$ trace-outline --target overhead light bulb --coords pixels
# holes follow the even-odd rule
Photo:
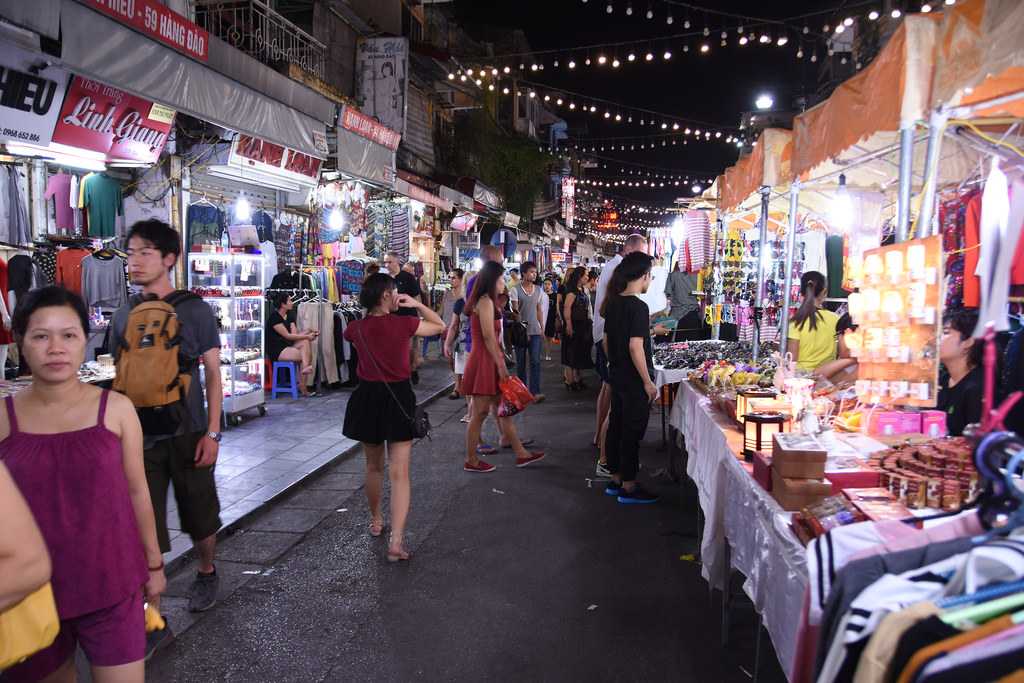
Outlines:
[[[777,41],[777,45],[781,47],[784,46],[788,43],[788,37],[786,36],[780,36]]]
[[[921,13],[930,13],[932,9],[931,5],[927,3],[923,3],[925,4],[922,4],[921,9],[920,8]]]
[[[809,34],[809,30],[810,32],[809,26],[805,25],[804,26],[802,30],[803,34]]]
[[[631,16],[633,13],[633,9],[631,3],[628,3],[625,11],[627,16]]]
[[[491,84],[489,84],[488,89],[489,91],[493,91],[495,90],[495,86],[492,82]]]
[[[496,68],[492,68],[491,73],[492,76],[497,77],[499,73],[498,69]]]
[[[763,44],[767,44],[771,42],[771,40],[770,36],[766,34],[762,34],[759,39],[759,42]]]
[[[744,27],[742,24],[737,27],[737,34],[743,34],[744,32]]]
[[[679,130],[680,127],[678,123],[674,123],[672,127],[674,131],[675,130]]]
[[[769,94],[765,93],[759,96],[755,101],[755,105],[758,109],[763,111],[771,109],[774,104],[774,100]]]
[[[328,223],[331,230],[340,230],[344,225],[344,220],[343,215],[339,208],[335,207],[331,211],[328,218]]]
[[[591,60],[588,56],[585,61],[585,65],[588,66],[592,65],[591,64]]]
[[[535,62],[533,65],[532,63],[530,69],[535,72],[538,70],[538,66]]]
[[[648,20],[652,20],[654,15],[653,11],[649,5],[649,7],[645,15]]]
[[[635,61],[636,57],[635,53],[631,52],[628,56],[627,59],[630,63],[631,62]]]
[[[684,134],[688,135],[691,133],[691,129],[688,127],[684,130]]]
[[[614,58],[612,62],[612,67],[617,69],[620,65],[620,61],[616,58]]]
[[[716,131],[715,136],[717,138],[721,138],[722,134],[721,131]]]
[[[667,123],[664,123],[664,121],[661,125],[661,129],[667,129]]]
[[[813,63],[817,62],[817,58],[818,60],[816,53],[813,53],[810,60]]]
[[[544,97],[544,101],[546,102],[550,101],[550,97],[549,95],[545,95]]]
[[[596,106],[592,105],[590,108],[590,112],[594,114],[597,110]]]
[[[851,27],[854,23],[854,19],[852,17],[848,17],[843,20],[843,24],[847,27]]]
[[[503,94],[507,95],[511,92],[510,91],[508,87],[504,87],[502,93],[503,91]]]
[[[482,85],[482,80],[478,78],[478,79],[475,80],[475,83],[478,87]]]
[[[612,14],[614,10],[613,5],[610,1],[606,7],[606,13],[611,14]]]
[[[234,208],[234,212],[236,219],[243,221],[248,221],[251,217],[252,211],[250,203],[244,196],[240,196],[236,202]]]
[[[620,114],[616,114],[615,116],[615,120],[616,122],[620,122],[622,119],[622,118]]]
[[[511,68],[510,67],[506,65],[503,69],[503,71],[505,74],[509,74],[511,70]]]
[[[722,47],[726,47],[727,45],[728,44],[726,39],[722,39],[720,43],[721,48]]]
[[[894,8],[891,13],[891,17],[894,19],[897,19],[901,17],[902,13],[900,9],[896,8]]]
[[[691,192],[692,190],[693,194],[697,194],[701,192],[702,187],[696,184],[691,187]]]
[[[604,118],[609,119],[611,116],[610,112],[606,111],[604,114]]]
[[[705,44],[702,44],[700,49],[701,53],[705,53],[709,52],[710,48],[710,47],[707,43],[703,43]]]
[[[875,10],[871,10],[867,15],[869,20],[874,21],[878,19],[880,15],[879,16],[879,12]]]
[[[645,60],[649,62],[653,60],[655,58],[654,57],[653,53],[649,52],[645,54]]]
[[[668,60],[672,57],[672,53],[670,51],[666,50],[663,55],[663,60]]]
[[[577,66],[576,65],[575,61],[570,60],[568,63],[568,67],[569,69],[573,69]]]
[[[460,77],[460,81],[463,82],[464,82],[467,80],[467,76],[464,74],[463,73]]]
[[[669,26],[670,25],[674,23],[674,18],[670,10],[666,18],[666,22]]]
[[[833,198],[830,210],[830,224],[839,231],[845,233],[849,231],[852,226],[853,216],[854,210],[852,198],[849,193],[846,186],[846,176],[840,173],[839,180],[839,186]]]
[[[842,34],[845,30],[845,26],[841,24],[840,24],[836,26],[834,30],[836,35]]]
[[[575,103],[574,102],[570,102],[569,107],[570,110],[574,110],[576,107]]]
[[[802,48],[799,48],[797,53],[796,56],[798,59],[802,59],[804,55]]]
[[[739,38],[738,43],[739,41],[739,45],[744,46],[748,43],[748,38],[744,35]]]
[[[598,62],[600,65],[604,65],[607,61],[607,59],[604,55],[600,55],[598,58]]]
[[[450,80],[454,80],[455,78],[455,74],[450,72],[448,75],[448,79]]]
[[[945,5],[947,6],[951,6],[955,5],[956,0],[945,0]]]
[[[467,75],[471,77],[474,75],[474,70],[470,68],[466,70]]]
[[[556,105],[560,106],[563,104],[563,100],[562,98],[558,98],[556,101]]]

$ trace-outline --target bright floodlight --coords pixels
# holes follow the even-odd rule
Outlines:
[[[767,94],[761,94],[757,99],[755,103],[757,109],[762,110],[768,110],[772,108],[774,104],[773,98]]]

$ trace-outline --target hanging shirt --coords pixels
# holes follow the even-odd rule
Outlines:
[[[825,245],[827,268],[827,273],[828,287],[828,298],[847,298],[847,292],[843,289],[844,273],[844,240],[842,236],[833,235],[827,237]],[[807,272],[806,265],[804,272]]]
[[[26,205],[27,191],[27,183],[23,173],[15,165],[0,165],[0,240],[12,244],[31,244],[31,233]]]
[[[84,249],[70,248],[59,251],[57,255],[57,283],[66,289],[80,295],[82,294],[82,261],[90,253]]]
[[[75,229],[74,211],[71,206],[70,199],[72,176],[65,173],[58,173],[53,175],[48,179],[43,199],[53,199],[55,210],[56,226],[58,230],[67,231]]]
[[[797,236],[797,240],[803,244],[804,257],[803,262],[803,272],[815,271],[831,277],[826,256],[826,234],[817,230],[812,230]]]
[[[90,236],[97,237],[112,237],[116,235],[115,225],[117,216],[123,216],[123,203],[121,186],[119,182],[104,174],[91,174],[84,182],[83,202],[88,211]]]
[[[115,255],[108,259],[99,258],[94,255],[89,255],[81,260],[82,295],[88,307],[99,306],[116,309],[126,304],[128,300],[124,274],[125,270],[125,262]]]

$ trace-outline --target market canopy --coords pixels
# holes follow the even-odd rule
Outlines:
[[[764,130],[754,145],[750,154],[740,159],[736,164],[725,171],[724,181],[720,186],[720,194],[719,207],[722,212],[732,211],[754,195],[759,195],[760,188],[764,186],[773,187],[788,185],[792,179],[793,133],[787,130],[775,128],[769,128]]]
[[[935,48],[941,16],[936,14],[914,14],[907,17],[870,65],[840,85],[827,100],[798,116],[794,119],[794,144],[792,168],[794,175],[806,179],[827,173],[830,160],[856,149],[866,153],[897,145],[900,128],[928,118]]]
[[[934,107],[964,105],[988,101],[1024,91],[1024,3],[1019,0],[967,0],[944,10],[937,46],[931,101]],[[975,112],[975,116],[997,116],[1024,117],[1024,99],[1017,99]]]

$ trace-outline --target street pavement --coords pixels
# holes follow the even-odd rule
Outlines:
[[[562,387],[557,363],[545,363],[546,402],[529,408],[518,419],[521,431],[547,452],[547,459],[519,470],[510,451],[488,458],[500,468],[490,475],[462,472],[464,450],[463,402],[440,398],[427,407],[435,427],[432,438],[415,444],[407,546],[414,555],[409,563],[389,564],[385,560],[386,534],[377,540],[368,535],[368,511],[362,487],[364,459],[358,450],[333,462],[257,514],[240,520],[218,549],[221,601],[205,614],[187,613],[187,592],[195,567],[187,565],[171,576],[163,610],[178,636],[147,665],[147,680],[156,682],[229,681],[533,681],[747,681],[754,662],[755,617],[740,599],[733,608],[729,650],[720,646],[720,601],[710,596],[696,560],[696,511],[693,491],[665,477],[665,454],[656,451],[660,427],[654,410],[642,454],[642,479],[664,496],[657,506],[623,506],[603,493],[603,484],[593,481],[593,412],[596,390],[570,394]],[[784,680],[765,637],[761,655],[760,681]],[[286,423],[279,433],[291,435]]]

